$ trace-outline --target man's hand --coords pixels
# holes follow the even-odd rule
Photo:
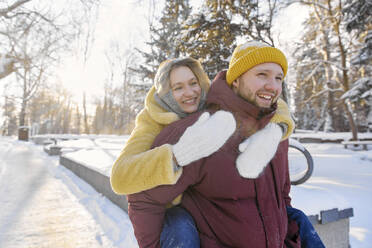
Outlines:
[[[187,128],[177,143],[172,147],[173,153],[177,161],[178,165],[183,166],[190,164],[192,162],[208,156],[217,151],[230,137],[234,132],[236,128],[236,123],[235,119],[231,113],[222,110],[215,112],[212,116],[207,112],[203,113],[193,125]]]
[[[274,123],[269,123],[261,130],[255,133],[248,138],[239,145],[239,149],[241,153],[238,157],[236,161],[236,165],[239,173],[242,177],[247,178],[257,178],[276,153],[277,148],[283,134],[282,129],[278,124]]]

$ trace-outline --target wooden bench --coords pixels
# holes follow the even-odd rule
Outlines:
[[[368,145],[372,145],[372,140],[366,140],[360,141],[362,140],[357,140],[355,141],[345,141],[341,142],[344,146],[346,150],[349,145],[358,146],[362,146],[363,151],[364,150],[368,150]]]

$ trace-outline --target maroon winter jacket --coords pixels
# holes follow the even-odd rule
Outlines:
[[[273,159],[257,179],[247,179],[240,176],[236,167],[235,162],[239,153],[238,148],[239,144],[255,131],[265,126],[270,120],[274,112],[263,114],[260,109],[235,95],[225,82],[225,72],[218,74],[212,85],[207,98],[207,110],[213,112],[218,109],[227,110],[233,113],[237,121],[237,130],[220,150],[208,157],[192,163],[184,168],[182,175],[175,185],[167,186],[160,186],[150,190],[128,196],[129,208],[129,215],[140,247],[160,247],[159,239],[162,229],[164,215],[166,210],[165,205],[183,192],[182,205],[194,218],[200,235],[201,247],[210,248],[218,247],[265,248],[300,247],[297,235],[297,225],[291,224],[292,230],[288,230],[288,220],[285,206],[290,204],[290,184],[288,170],[288,141],[281,142]],[[192,125],[197,120],[201,113],[197,113],[173,123],[162,130],[155,141],[154,146],[158,146],[166,143],[175,144],[188,126]],[[291,238],[298,242],[291,241]]]

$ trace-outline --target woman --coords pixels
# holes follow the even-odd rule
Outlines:
[[[201,132],[198,137],[204,137],[197,141],[204,142],[206,147],[210,146],[214,149],[208,150],[199,149],[201,153],[191,157],[189,152],[184,153],[179,147],[188,147],[166,144],[156,148],[150,149],[155,138],[166,125],[195,112],[203,108],[210,82],[206,74],[197,60],[190,58],[167,60],[160,65],[156,75],[154,85],[146,96],[144,109],[137,115],[135,128],[121,153],[113,165],[111,176],[111,186],[116,194],[132,194],[156,187],[156,186],[176,183],[182,172],[182,167],[198,159],[208,156],[220,148],[233,132],[232,128],[236,124],[224,113],[216,113],[210,117],[205,115],[203,122],[212,132]],[[285,102],[279,99],[277,112],[270,122],[283,123],[286,128],[282,139],[286,139],[292,133],[294,125]],[[179,230],[179,228],[170,228],[170,226],[188,222],[193,223],[191,216],[184,210],[179,207],[172,207],[167,213],[165,228],[169,230]],[[198,122],[189,128],[193,133],[198,132]],[[179,203],[180,196],[173,201],[174,205]],[[215,143],[216,132],[221,139]],[[184,136],[193,135],[185,132]],[[207,144],[212,139],[213,143]],[[180,142],[184,140],[181,136]],[[191,245],[184,247],[194,247]],[[164,240],[163,244],[168,243]]]

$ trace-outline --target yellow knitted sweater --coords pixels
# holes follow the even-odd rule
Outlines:
[[[175,172],[173,164],[173,157],[171,145],[165,144],[150,150],[152,144],[156,137],[165,126],[179,119],[175,113],[166,111],[157,104],[154,98],[155,88],[152,87],[146,97],[145,102],[145,106],[137,116],[134,129],[119,156],[114,163],[112,168],[110,180],[112,189],[115,193],[124,195],[136,193],[153,188],[160,185],[175,184],[179,178],[182,172],[182,168]],[[271,122],[278,123],[284,123],[288,125],[287,132],[282,139],[287,139],[294,129],[294,123],[290,116],[287,104],[283,100],[279,99],[276,113],[271,120]]]

